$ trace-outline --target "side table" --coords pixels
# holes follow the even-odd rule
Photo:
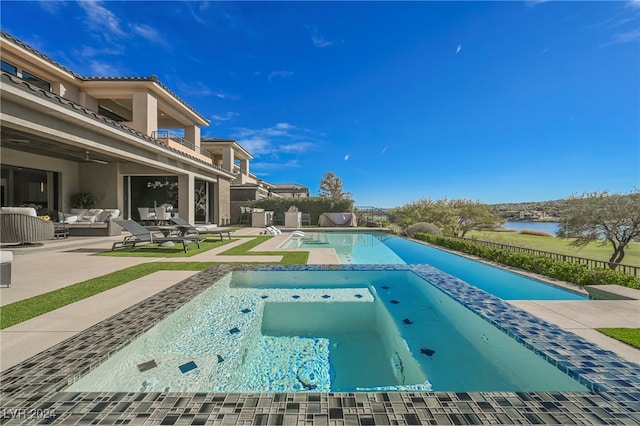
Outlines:
[[[67,223],[58,222],[54,222],[54,238],[57,239],[64,238],[68,238],[69,236],[69,224]]]

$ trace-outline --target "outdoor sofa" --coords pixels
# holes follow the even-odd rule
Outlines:
[[[119,218],[120,214],[120,209],[73,209],[68,213],[58,212],[58,222],[67,224],[69,228],[69,236],[116,236],[121,234],[123,228],[114,220]]]
[[[0,241],[4,244],[18,243],[23,244],[35,243],[39,241],[54,239],[54,226],[53,222],[38,217],[35,209],[30,207],[2,207],[0,210]]]

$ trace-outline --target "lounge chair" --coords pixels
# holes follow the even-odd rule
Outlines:
[[[131,233],[131,236],[126,236],[122,242],[114,242],[112,246],[112,251],[117,248],[132,247],[139,243],[151,243],[178,242],[182,244],[186,254],[187,250],[187,245],[195,243],[200,249],[200,242],[204,240],[204,239],[198,237],[182,235],[183,236],[166,236],[158,233],[158,231],[151,231],[133,220],[117,220],[115,221],[127,231]]]
[[[177,225],[181,232],[183,236],[194,235],[192,234],[201,235],[205,235],[209,234],[218,235],[222,242],[225,234],[231,240],[231,231],[227,230],[213,229],[209,227],[205,226],[194,226],[189,223],[183,219],[177,216],[171,218],[172,222]]]

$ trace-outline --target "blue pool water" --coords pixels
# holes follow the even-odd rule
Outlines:
[[[390,391],[586,391],[584,386],[453,299],[411,270],[339,271],[236,271],[228,275],[64,390],[78,392],[282,392],[315,391],[325,392],[385,390]]]
[[[435,267],[466,282],[505,300],[586,300],[588,297],[498,268],[403,238],[383,233],[369,233],[319,232],[309,234],[303,238],[291,238],[283,248],[334,248],[342,264],[427,264]]]

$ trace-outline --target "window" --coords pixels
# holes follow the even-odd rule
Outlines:
[[[2,71],[6,72],[15,76],[16,74],[17,76],[17,67],[14,66],[4,61],[0,61],[1,63],[1,67]]]
[[[108,109],[102,106],[98,106],[98,113],[114,121],[119,122],[123,122],[127,121],[127,120],[119,115]]]
[[[22,73],[22,79],[27,82],[39,88],[49,91],[51,90],[51,87],[50,83],[38,77],[33,75],[28,72],[23,70]]]

